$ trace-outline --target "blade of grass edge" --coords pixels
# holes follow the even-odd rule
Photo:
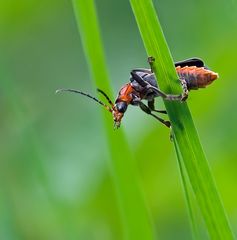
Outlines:
[[[195,127],[190,112],[188,108],[187,103],[171,102],[164,101],[170,120],[171,120],[173,132],[175,136],[190,182],[194,192],[208,231],[209,235],[212,239],[234,239],[226,214],[221,201],[213,178],[207,161],[204,153]],[[159,83],[160,88],[165,92],[170,93],[179,93],[181,88],[179,84],[178,77],[175,70],[173,61],[162,31],[155,9],[151,0],[130,0],[131,5],[148,55],[155,57],[156,61],[154,64],[154,71]]]
[[[110,152],[111,158],[109,162],[113,178],[116,188],[119,203],[123,229],[125,239],[154,239],[154,233],[146,205],[139,184],[137,167],[127,143],[124,133],[121,129],[115,131],[112,126],[112,117],[107,112],[103,111],[103,116],[106,134]],[[95,84],[97,87],[104,89],[111,95],[111,89],[109,81],[109,77],[106,65],[97,17],[95,6],[93,0],[72,0],[79,31],[81,37],[84,50],[91,74]]]
[[[188,191],[192,190],[188,188],[188,181],[183,164],[181,155],[179,150],[178,147],[176,139],[174,137],[174,144],[178,162],[181,177],[183,185],[183,189],[185,196],[187,206],[190,220],[191,224],[192,236],[193,239],[199,239],[198,228],[197,223],[198,223],[197,219],[195,222],[195,212],[193,208],[193,205],[191,201],[191,192]]]

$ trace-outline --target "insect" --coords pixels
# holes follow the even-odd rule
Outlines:
[[[153,70],[153,63],[155,59],[149,56],[148,61],[150,65],[150,69],[141,68],[133,69],[131,72],[130,82],[122,86],[114,103],[110,99],[104,91],[97,89],[106,99],[109,105],[107,105],[98,99],[84,92],[73,89],[60,89],[55,92],[67,91],[70,92],[78,93],[92,99],[107,109],[112,114],[115,128],[119,128],[123,117],[129,105],[139,106],[141,110],[155,118],[167,127],[171,126],[170,122],[163,119],[153,113],[154,112],[164,114],[168,113],[164,110],[157,110],[154,105],[156,97],[161,97],[166,100],[173,101],[184,101],[187,99],[189,90],[204,88],[218,78],[218,74],[207,68],[202,60],[198,58],[191,58],[175,63],[176,70],[183,90],[182,94],[178,95],[164,93],[159,89]],[[147,105],[141,101],[143,100],[147,100]]]

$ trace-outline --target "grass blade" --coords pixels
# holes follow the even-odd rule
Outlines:
[[[130,151],[123,132],[122,129],[114,132],[112,125],[112,116],[103,110],[103,115],[105,122],[105,127],[107,135],[108,144],[110,148],[111,157],[110,162],[114,181],[116,186],[118,198],[120,203],[120,208],[122,217],[123,227],[126,239],[154,239],[153,235],[153,231],[144,201],[138,182],[138,178],[137,167]],[[73,0],[73,4],[77,22],[85,53],[90,69],[90,71],[97,87],[98,87],[107,91],[111,97],[111,90],[109,82],[109,78],[106,66],[96,13],[93,0]]]
[[[172,124],[172,127],[189,179],[194,192],[203,217],[206,224],[209,235],[212,239],[233,239],[233,234],[231,230],[222,204],[219,196],[207,161],[205,156],[195,127],[190,112],[186,103],[170,102],[165,101],[165,105]],[[159,82],[159,86],[164,92],[171,93],[179,93],[181,90],[180,86],[177,81],[178,77],[175,70],[171,55],[161,29],[153,4],[151,0],[130,0],[131,5],[146,49],[148,55],[155,57],[156,61],[154,64],[154,71]]]
[[[186,175],[185,169],[183,165],[182,157],[181,156],[180,151],[178,148],[177,142],[175,138],[174,139],[174,145],[178,161],[179,169],[180,169],[180,173],[183,185],[184,195],[185,193],[186,202],[188,209],[189,216],[191,224],[192,234],[193,239],[200,239],[199,237],[198,230],[198,226],[197,225],[198,223],[197,218],[195,222],[195,214],[193,206],[194,203],[192,203],[190,188],[188,184],[189,183],[188,179]]]

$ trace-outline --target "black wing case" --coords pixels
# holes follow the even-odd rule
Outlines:
[[[187,66],[192,66],[201,67],[208,68],[206,67],[205,67],[204,63],[201,59],[197,58],[189,58],[191,59],[187,59],[182,61],[175,62],[175,67],[176,67],[180,66],[181,68]]]

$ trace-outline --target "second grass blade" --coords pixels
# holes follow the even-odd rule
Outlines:
[[[105,122],[105,129],[110,150],[111,156],[110,163],[113,177],[117,192],[117,195],[119,199],[124,232],[126,239],[144,239],[149,240],[154,239],[152,226],[150,222],[149,215],[139,186],[138,179],[137,167],[130,151],[124,135],[122,129],[114,131],[113,128],[112,116],[107,112],[103,111],[103,114]],[[95,8],[93,0],[73,0],[73,5],[85,53],[90,69],[92,75],[95,82],[96,86],[106,90],[111,97],[111,88],[109,82],[108,72],[106,66],[103,50]]]

